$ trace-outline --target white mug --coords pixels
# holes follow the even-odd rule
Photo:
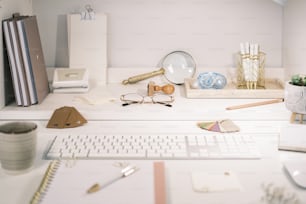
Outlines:
[[[36,150],[37,136],[36,132],[37,126],[34,122],[11,122],[9,123],[5,123],[0,125],[0,157],[1,165],[3,169],[6,173],[13,174],[17,174],[25,172],[29,170],[32,166],[34,162],[36,154]]]

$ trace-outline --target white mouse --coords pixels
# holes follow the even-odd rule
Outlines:
[[[306,188],[306,161],[304,160],[290,160],[283,162],[285,168],[292,179],[299,187]]]

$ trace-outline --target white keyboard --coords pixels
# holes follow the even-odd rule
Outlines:
[[[164,160],[171,159],[256,159],[261,158],[252,135],[234,133],[236,134],[226,133],[228,134],[172,135],[86,135],[64,135],[60,134],[55,137],[46,153],[46,159],[160,159]]]

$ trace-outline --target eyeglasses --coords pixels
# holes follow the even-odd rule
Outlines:
[[[157,94],[152,96],[143,96],[136,93],[129,93],[127,94],[121,95],[120,100],[126,103],[121,104],[123,105],[121,106],[126,106],[132,104],[136,104],[136,103],[140,104],[147,103],[159,104],[164,105],[168,107],[172,107],[171,103],[174,101],[174,97],[170,95],[161,94]]]

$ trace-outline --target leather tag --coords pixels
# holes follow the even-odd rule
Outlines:
[[[52,116],[47,125],[47,128],[60,128],[58,129],[65,128],[69,128],[78,127],[88,122],[87,121],[74,107],[69,107],[65,106],[55,110]]]

